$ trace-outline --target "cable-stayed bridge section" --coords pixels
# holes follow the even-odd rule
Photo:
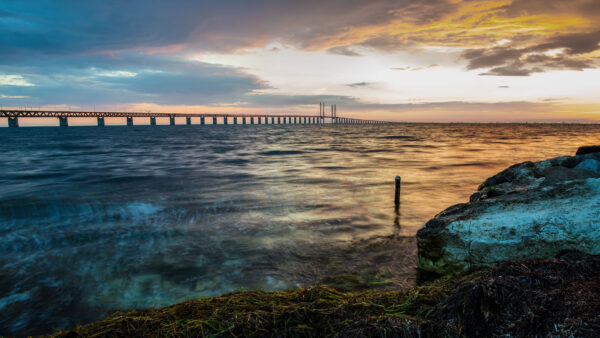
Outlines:
[[[105,126],[105,118],[124,117],[128,126],[133,126],[133,118],[149,118],[150,125],[156,125],[156,118],[169,118],[169,125],[175,125],[175,117],[185,117],[187,126],[192,124],[192,118],[200,118],[200,125],[208,124],[211,120],[213,125],[218,124],[377,124],[388,123],[383,121],[360,119],[337,116],[337,112],[334,104],[331,108],[331,114],[325,114],[325,104],[320,104],[320,108],[319,115],[298,113],[288,114],[254,114],[232,113],[164,113],[142,112],[113,112],[69,111],[43,110],[27,110],[5,109],[0,110],[0,117],[8,118],[8,127],[19,127],[19,118],[58,118],[60,127],[68,127],[70,118],[96,118],[98,126]]]

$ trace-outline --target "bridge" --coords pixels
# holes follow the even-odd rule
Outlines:
[[[133,126],[133,117],[149,118],[151,125],[156,125],[156,117],[169,118],[170,125],[175,125],[175,117],[186,117],[186,125],[192,125],[192,117],[199,117],[201,126],[205,124],[207,118],[212,118],[212,124],[259,124],[376,124],[388,123],[381,121],[351,118],[337,116],[337,107],[332,104],[330,114],[326,114],[326,108],[324,103],[320,103],[319,107],[319,115],[305,114],[260,114],[220,113],[164,113],[142,112],[101,112],[77,111],[31,110],[0,109],[0,117],[8,118],[8,127],[19,127],[19,118],[58,118],[60,127],[68,127],[68,118],[97,118],[97,126],[105,126],[105,118],[110,117],[122,117],[126,118],[127,126]]]

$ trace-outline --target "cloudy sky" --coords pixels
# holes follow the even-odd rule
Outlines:
[[[400,121],[600,121],[600,0],[518,0],[496,1],[455,0],[368,0],[156,1],[1,0],[0,7],[0,104],[4,107],[26,106],[65,109],[189,112],[318,112],[318,101],[337,104],[339,115]]]

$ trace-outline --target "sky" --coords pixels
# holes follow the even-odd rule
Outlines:
[[[203,1],[111,0],[35,1],[1,0],[0,8],[0,106],[51,109],[174,112],[318,113],[318,102],[337,105],[338,115],[381,120],[425,122],[600,121],[600,0],[518,0],[496,1],[455,0],[323,0]]]

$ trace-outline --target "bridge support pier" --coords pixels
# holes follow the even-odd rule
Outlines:
[[[175,125],[175,118],[174,116],[170,116],[170,125]]]
[[[8,117],[8,126],[11,128],[17,128],[19,127],[18,118],[19,117]]]
[[[191,125],[191,117],[186,117],[186,125]]]
[[[105,126],[105,121],[104,117],[97,117],[97,126],[102,127],[100,126]]]
[[[150,117],[150,125],[152,126],[156,126],[156,117]]]
[[[265,122],[264,124],[269,124],[268,117],[265,116],[264,118]]]
[[[237,117],[233,117],[233,124],[236,125],[237,125]]]
[[[217,118],[215,117],[213,117],[213,125],[217,125],[218,123]]]
[[[261,117],[257,117],[257,124],[259,124],[260,125],[262,121],[261,120],[262,118]]]
[[[200,120],[201,125],[205,125],[205,117],[201,117]]]
[[[59,117],[59,126],[62,127],[68,127],[68,118],[66,117]]]
[[[247,124],[246,117],[242,117],[242,124],[245,125]]]
[[[223,124],[226,125],[228,124],[228,118],[226,115],[223,119]]]
[[[253,126],[254,122],[254,117],[250,117],[250,124],[252,124]]]
[[[127,124],[127,126],[133,126],[133,117],[128,117],[126,118]]]

